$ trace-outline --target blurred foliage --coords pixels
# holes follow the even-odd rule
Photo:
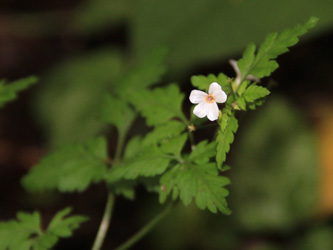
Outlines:
[[[329,0],[308,0],[305,5],[304,0],[295,0],[291,2],[287,0],[276,1],[272,0],[254,0],[250,1],[238,0],[178,0],[164,1],[140,0],[134,2],[133,15],[130,19],[132,35],[132,46],[139,59],[156,46],[165,45],[169,50],[169,59],[168,64],[172,66],[171,71],[181,72],[190,66],[216,61],[232,56],[242,50],[250,41],[256,43],[261,42],[266,34],[275,31],[281,31],[287,27],[291,27],[298,23],[302,23],[311,16],[317,16],[320,20],[317,31],[328,29],[333,23],[333,17],[330,11],[333,7],[333,2]],[[316,33],[310,32],[312,36]]]
[[[273,96],[267,101],[266,105],[242,120],[242,125],[232,150],[230,163],[232,167],[229,173],[231,177],[232,183],[228,188],[230,192],[230,207],[233,212],[231,216],[215,216],[208,213],[202,213],[193,206],[176,208],[173,214],[159,225],[150,237],[151,248],[168,249],[249,249],[253,250],[266,249],[305,249],[328,250],[332,249],[332,227],[326,225],[322,227],[314,224],[311,219],[314,213],[318,195],[318,165],[314,137],[305,119],[297,108],[280,96]],[[160,241],[156,241],[162,234],[165,240],[162,248]]]
[[[87,189],[92,182],[98,182],[103,179],[107,171],[106,160],[107,162],[107,149],[106,140],[102,137],[100,137],[91,139],[84,144],[72,144],[64,146],[44,157],[22,180],[22,184],[27,191],[34,192],[39,192],[47,190],[58,190],[62,192],[73,192],[77,191],[81,192]]]
[[[37,97],[36,104],[39,119],[47,131],[52,146],[74,141],[80,141],[96,133],[101,127],[96,118],[94,110],[102,93],[111,87],[118,77],[126,72],[126,67],[134,61],[140,63],[155,47],[166,46],[168,50],[168,65],[170,69],[169,79],[177,80],[176,72],[184,74],[185,69],[223,59],[238,53],[250,42],[260,42],[267,33],[276,30],[280,30],[304,21],[312,15],[316,15],[320,20],[317,31],[326,30],[333,22],[333,18],[330,10],[333,6],[333,2],[326,0],[309,0],[306,5],[300,0],[296,0],[291,3],[287,0],[275,1],[259,0],[253,1],[221,0],[197,0],[193,1],[183,0],[162,1],[142,0],[137,1],[123,0],[110,1],[102,0],[94,1],[86,0],[74,10],[73,16],[67,24],[65,30],[80,35],[94,36],[122,23],[128,24],[126,31],[129,35],[129,46],[126,51],[126,55],[119,50],[110,48],[98,49],[63,61],[53,67],[43,76],[42,81],[46,85]],[[46,21],[39,20],[36,25],[45,26]],[[298,10],[302,5],[302,11]],[[48,33],[53,29],[47,29]]]
[[[122,51],[111,44],[106,48],[98,48],[70,56],[49,69],[41,78],[43,85],[36,97],[35,104],[38,119],[46,130],[49,145],[53,146],[75,141],[82,141],[102,130],[103,126],[98,119],[97,107],[106,90],[112,92],[116,82],[126,73],[128,64],[141,62],[153,49],[162,45],[168,48],[169,79],[176,80],[195,67],[220,62],[236,55],[251,41],[257,43],[261,41],[267,33],[303,22],[311,16],[317,16],[320,20],[315,32],[308,33],[309,38],[330,29],[333,23],[333,2],[329,0],[288,1],[260,0],[247,1],[243,0],[179,0],[161,1],[145,0],[129,1],[86,0],[74,11],[73,17],[64,28],[81,36],[94,36],[123,24],[127,25],[125,32],[129,34],[129,46]],[[284,99],[276,99],[270,101],[238,135],[233,153],[234,159],[232,172],[231,198],[234,214],[230,218],[202,213],[193,206],[179,209],[151,235],[152,249],[222,249],[237,249],[241,237],[238,232],[251,231],[267,231],[280,232],[292,229],[311,215],[316,196],[317,170],[315,150],[312,136],[302,116]],[[332,227],[310,228],[299,242],[294,242],[294,249],[308,249],[329,250],[333,248],[332,237]],[[274,244],[264,242],[261,249],[275,248]],[[58,32],[60,28],[45,27],[44,32]],[[36,25],[45,26],[51,22],[37,20]],[[134,87],[138,76],[133,74],[130,85]],[[126,86],[125,81],[118,81]],[[161,234],[164,240],[161,245]]]
[[[38,78],[34,76],[30,76],[30,77],[23,78],[10,83],[6,83],[6,80],[0,80],[0,107],[3,107],[6,103],[15,99],[16,99],[18,92],[23,90],[27,88],[31,85],[37,82]]]
[[[234,215],[243,227],[249,231],[292,230],[299,223],[307,219],[313,214],[318,195],[318,162],[314,136],[299,111],[283,98],[279,97],[271,97],[264,107],[256,112],[255,116],[250,117],[252,123],[247,123],[245,129],[239,133],[237,142],[233,148],[234,156],[233,160],[231,201]]]
[[[306,250],[326,250],[333,249],[333,228],[326,225],[322,225],[324,226],[319,226],[315,227],[305,234],[299,241],[299,249]]]
[[[119,52],[112,49],[100,49],[100,50],[89,53],[65,60],[61,62],[47,72],[41,79],[45,84],[40,90],[36,99],[35,106],[39,119],[44,126],[49,137],[50,145],[57,146],[65,143],[76,142],[81,142],[97,133],[104,127],[98,118],[99,115],[97,111],[101,103],[101,99],[107,91],[111,91],[116,80],[124,70],[122,57]]]
[[[32,214],[21,212],[17,212],[17,220],[12,220],[5,222],[0,222],[0,249],[9,249],[13,250],[15,249],[26,250],[47,250],[52,248],[57,243],[59,238],[66,238],[72,236],[74,230],[78,228],[80,224],[88,219],[87,217],[78,215],[72,216],[68,216],[72,209],[68,207],[58,212],[55,216],[54,216],[45,230],[41,227],[42,224],[40,212],[33,212]]]
[[[128,0],[87,0],[82,2],[82,3],[75,11],[73,20],[70,26],[71,31],[72,31],[88,35],[94,34],[105,31],[109,28],[115,25],[119,25],[119,22],[124,21],[130,17],[129,14],[130,1]]]

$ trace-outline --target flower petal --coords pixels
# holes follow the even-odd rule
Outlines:
[[[216,96],[213,94],[217,93],[222,90],[221,86],[216,82],[212,82],[214,83],[211,83],[209,87],[209,92],[207,93],[214,95],[212,96]]]
[[[214,82],[210,85],[209,90],[209,94],[212,94],[214,97],[216,102],[220,103],[224,103],[226,101],[227,97],[227,96],[223,90],[222,89],[222,88],[218,83]]]
[[[204,101],[206,96],[207,96],[207,93],[204,92],[199,90],[192,90],[189,97],[190,102],[194,104],[197,104]]]
[[[211,103],[207,105],[206,110],[207,114],[207,118],[211,121],[214,121],[218,119],[219,115],[219,109],[216,103],[214,102],[215,103]]]
[[[206,106],[210,105],[204,101],[195,106],[194,110],[193,111],[194,114],[200,118],[202,118],[206,116],[207,114],[208,107]]]
[[[216,97],[215,98],[215,101],[218,103],[222,103],[226,102],[227,98],[227,97],[226,93],[222,90],[212,96]]]

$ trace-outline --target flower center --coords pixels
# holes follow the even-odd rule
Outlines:
[[[212,103],[215,102],[215,97],[210,94],[205,97],[205,101],[208,103]]]

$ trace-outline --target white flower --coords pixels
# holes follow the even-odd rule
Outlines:
[[[194,104],[199,104],[194,107],[193,113],[200,118],[207,116],[207,118],[211,121],[217,120],[219,116],[219,109],[217,105],[217,103],[222,103],[226,102],[227,98],[227,97],[226,93],[222,90],[222,88],[217,82],[213,82],[212,84],[211,82],[209,89],[208,94],[202,91],[198,90],[192,90],[190,94],[189,100]]]

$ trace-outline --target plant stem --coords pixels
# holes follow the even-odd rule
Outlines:
[[[125,132],[119,132],[118,135],[117,145],[115,154],[114,159],[114,163],[118,162],[120,160],[124,144],[125,140],[126,134]]]
[[[102,220],[97,234],[93,245],[92,250],[100,250],[102,246],[109,227],[110,222],[112,214],[112,212],[114,204],[115,197],[113,193],[111,192],[109,192],[106,205],[105,208],[104,214]]]
[[[114,250],[124,250],[128,249],[146,235],[155,225],[169,213],[171,209],[171,205],[169,205],[160,213],[155,217],[139,231],[130,238],[125,242],[121,245]]]
[[[191,146],[191,150],[193,150],[195,146],[195,143],[192,131],[188,130],[188,133],[190,141]]]

